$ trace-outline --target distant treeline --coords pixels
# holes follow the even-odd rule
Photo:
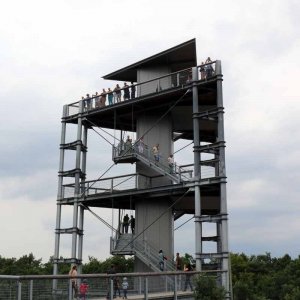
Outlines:
[[[237,254],[231,253],[232,284],[233,288],[234,300],[300,300],[300,257],[293,259],[287,254],[282,257],[271,257],[270,253],[259,255],[248,256],[244,254]],[[47,263],[42,263],[42,259],[36,259],[32,253],[28,255],[25,255],[18,259],[14,258],[5,258],[0,255],[0,275],[47,275],[53,273],[52,257]],[[133,258],[126,258],[118,256],[114,256],[102,261],[90,256],[89,261],[82,266],[84,274],[105,273],[111,264],[117,265],[117,271],[121,273],[133,271]],[[61,274],[68,274],[70,268],[70,264],[62,264],[59,269]],[[186,253],[185,258],[190,257]]]

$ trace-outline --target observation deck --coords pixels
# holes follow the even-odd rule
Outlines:
[[[222,77],[222,74],[217,74],[215,70],[216,61],[210,63],[197,66],[199,76],[199,80],[193,81],[191,79],[192,68],[189,68],[134,85],[136,92],[135,97],[124,101],[124,88],[121,88],[122,97],[122,101],[118,102],[114,101],[112,105],[105,105],[101,107],[97,107],[97,103],[99,96],[93,96],[88,99],[83,100],[84,104],[83,110],[81,113],[79,107],[80,100],[67,105],[67,111],[62,121],[69,123],[77,123],[79,114],[83,117],[83,123],[89,126],[96,126],[111,129],[130,131],[136,131],[136,119],[140,112],[150,112],[154,109],[159,109],[163,112],[167,110],[177,101],[176,106],[171,110],[172,117],[179,122],[173,123],[174,133],[174,140],[181,138],[192,140],[193,136],[192,115],[192,88],[195,84],[198,88],[199,116],[204,116],[200,121],[200,135],[202,141],[211,142],[215,141],[217,129],[213,118],[217,114],[216,105],[217,84],[216,79]],[[209,73],[202,71],[211,69]],[[115,117],[119,119],[115,123]]]

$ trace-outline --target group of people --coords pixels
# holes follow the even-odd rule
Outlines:
[[[95,108],[103,107],[107,105],[106,100],[108,100],[108,105],[112,105],[116,103],[120,103],[122,100],[122,90],[123,92],[123,100],[125,101],[130,99],[134,99],[136,96],[136,85],[132,81],[130,87],[125,81],[123,88],[117,83],[114,89],[108,88],[107,90],[103,89],[101,93],[96,92],[94,95],[86,94],[86,97],[82,97],[82,101],[84,99],[85,107],[88,110]],[[214,74],[214,70],[212,65],[212,61],[209,56],[204,63],[202,60],[200,67],[200,80],[204,80],[213,76]],[[191,74],[188,75],[187,83],[191,82],[192,78]]]
[[[74,295],[75,298],[79,298],[78,297],[83,300],[85,300],[88,292],[89,286],[87,280],[85,279],[80,283],[79,288],[77,282],[77,278],[76,278],[78,274],[77,271],[77,266],[75,265],[74,264],[69,272],[69,276],[71,277],[72,291]]]
[[[89,288],[87,280],[85,278],[78,287],[77,280],[77,266],[73,265],[68,273],[71,278],[73,297],[86,300],[87,295]],[[123,292],[123,299],[127,299],[127,293],[129,285],[126,277],[123,278],[122,283],[118,276],[109,276],[107,283],[107,300],[110,296],[111,287],[113,287],[113,297],[115,298],[118,292],[118,296],[121,297],[121,289]],[[176,271],[183,271],[187,272],[185,277],[184,290],[185,292],[189,286],[192,292],[193,289],[191,278],[192,274],[189,274],[193,269],[190,263],[186,264],[183,264],[183,260],[178,253],[176,253],[175,262],[175,267]],[[168,260],[163,251],[164,250],[159,250],[158,256],[159,264],[159,268],[161,271],[165,271],[165,261]],[[117,273],[115,265],[112,264],[106,273],[110,275]],[[133,216],[131,216],[131,220],[134,220]]]
[[[214,71],[210,57],[208,57],[205,62],[206,63],[202,62],[200,66],[200,79],[203,80],[204,80],[213,76],[214,75]]]
[[[135,219],[132,214],[129,220],[129,217],[127,213],[123,218],[123,228],[122,233],[126,233],[127,235],[129,226],[130,224],[131,231],[133,235],[135,232]]]
[[[113,276],[108,279],[108,289],[106,298],[109,299],[110,299],[111,284],[113,287],[113,296],[115,299],[118,292],[118,296],[121,297],[121,288],[123,292],[123,299],[127,299],[127,291],[129,287],[129,283],[128,282],[127,277],[124,277],[122,281],[123,282],[121,282],[119,277],[115,276]],[[115,267],[116,266],[112,264],[107,272],[107,274],[116,274],[117,272]]]
[[[106,101],[108,100],[108,105],[113,105],[113,104],[121,102],[122,98],[122,90],[123,92],[123,99],[124,101],[135,98],[136,88],[136,86],[132,81],[130,86],[125,82],[124,81],[124,86],[122,87],[118,84],[117,83],[114,89],[108,88],[107,91],[103,88],[101,93],[96,92],[94,95],[86,94],[86,97],[82,97],[83,102],[84,100],[85,108],[88,110],[96,108],[100,108],[105,106],[107,105]]]
[[[87,300],[86,299],[88,293],[89,287],[87,280],[85,279],[81,282],[79,286],[78,287],[77,280],[77,266],[73,265],[69,273],[70,278],[71,276],[72,290],[73,295],[76,299],[78,298],[83,300]],[[120,296],[121,298],[121,288],[123,292],[123,299],[127,299],[127,292],[129,285],[129,284],[126,277],[123,278],[122,282],[120,282],[120,278],[116,276],[111,276],[113,277],[108,278],[107,285],[107,299],[110,299],[111,282],[113,286],[113,297],[115,298],[118,291],[119,298]],[[117,273],[114,265],[111,265],[109,271],[108,269],[107,274],[115,274]]]
[[[184,264],[183,265],[183,261],[179,254],[180,253],[176,253],[175,262],[175,270],[178,271],[183,271],[187,272],[185,278],[184,289],[185,292],[189,286],[192,292],[193,291],[193,287],[191,281],[191,277],[192,275],[188,273],[189,272],[193,271],[193,269],[190,263]],[[162,272],[163,271],[165,270],[165,263],[168,259],[165,255],[163,251],[164,250],[159,250],[158,257],[159,264],[159,268]]]

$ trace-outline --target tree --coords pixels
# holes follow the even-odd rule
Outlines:
[[[198,300],[221,300],[225,299],[226,293],[225,289],[221,286],[217,286],[216,278],[210,276],[200,275],[195,278],[195,299]]]

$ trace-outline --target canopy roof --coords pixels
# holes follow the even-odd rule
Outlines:
[[[150,66],[167,65],[171,67],[171,72],[176,72],[183,69],[192,67],[197,65],[196,52],[196,42],[194,38],[188,41],[183,43],[164,51],[149,57],[140,61],[118,70],[104,76],[103,75],[103,79],[122,81],[128,81],[137,82],[137,69],[146,68]]]

